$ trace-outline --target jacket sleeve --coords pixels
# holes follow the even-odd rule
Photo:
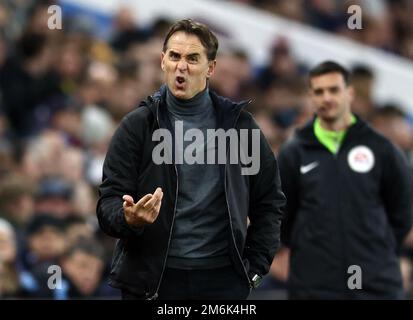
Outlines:
[[[299,203],[299,164],[297,164],[298,160],[295,148],[291,142],[283,146],[280,151],[278,158],[280,171],[280,175],[282,183],[282,188],[287,200],[284,210],[284,214],[281,226],[281,238],[282,244],[288,247],[290,247],[291,235],[297,212]]]
[[[282,208],[285,202],[285,197],[281,190],[281,185],[277,162],[275,157],[270,147],[260,131],[260,168],[257,174],[250,176],[250,196],[249,215],[250,223],[247,230],[247,234],[244,255],[248,260],[250,264],[250,274],[255,273],[262,276],[268,273],[269,269],[275,254],[280,244],[280,226],[282,215]],[[255,129],[259,127],[254,122]]]
[[[388,153],[387,151],[383,164],[382,186],[381,190],[383,202],[385,207],[389,222],[393,230],[397,243],[397,251],[400,252],[403,242],[411,227],[412,219],[412,173],[405,157],[395,146],[391,145]]]
[[[110,236],[117,238],[127,238],[135,236],[142,232],[144,228],[131,227],[126,221],[124,214],[122,196],[126,194],[131,195],[136,203],[138,171],[141,160],[141,152],[140,147],[143,139],[136,134],[131,128],[130,120],[125,116],[118,128],[115,132],[109,145],[103,167],[102,183],[99,188],[99,199],[97,205],[97,216],[100,226],[104,232]]]

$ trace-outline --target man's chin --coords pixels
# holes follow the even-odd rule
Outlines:
[[[317,113],[317,116],[323,120],[323,121],[328,122],[335,122],[337,118],[337,115],[333,114],[330,114],[326,112],[321,112]]]
[[[189,99],[191,97],[188,97],[188,93],[186,91],[177,89],[173,89],[175,90],[172,90],[172,94],[178,99],[185,100]]]

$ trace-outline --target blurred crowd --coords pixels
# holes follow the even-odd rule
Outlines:
[[[142,28],[129,9],[120,9],[111,20],[111,32],[106,40],[98,36],[98,30],[85,26],[84,19],[76,15],[64,16],[63,30],[50,30],[47,26],[48,14],[46,9],[55,2],[48,0],[2,0],[0,4],[0,298],[44,298],[55,299],[88,298],[119,298],[119,292],[107,286],[107,278],[115,240],[103,235],[97,223],[95,209],[103,162],[111,136],[124,115],[137,107],[139,101],[156,90],[161,85],[160,54],[164,36],[170,23],[167,19],[158,19],[150,26]],[[313,113],[307,94],[306,66],[292,57],[287,38],[274,39],[269,65],[252,65],[244,51],[227,45],[218,55],[216,72],[210,82],[210,87],[220,94],[236,100],[253,98],[249,108],[268,140],[275,154],[296,128],[310,119]],[[355,64],[352,68],[356,97],[353,110],[393,141],[412,159],[413,135],[411,118],[398,106],[390,103],[380,105],[372,101],[372,90],[375,78],[373,66]],[[324,7],[336,1],[245,1],[296,20],[320,23],[319,27],[342,32],[339,25],[334,27],[335,10]],[[375,39],[363,41],[413,58],[411,31],[401,30],[412,24],[406,17],[408,1],[387,1],[393,12],[391,37],[380,38],[391,33],[365,26],[366,33],[375,33]],[[262,290],[270,288],[282,288],[288,275],[288,259],[280,255],[279,263],[274,265]],[[413,235],[407,241],[402,264],[407,292],[411,292],[411,279]],[[60,266],[63,280],[55,291],[50,289],[53,274],[52,265]],[[380,28],[386,28],[386,23],[380,22]]]
[[[413,2],[409,0],[292,0],[288,1],[280,0],[231,0],[250,5],[273,13],[280,16],[302,23],[358,41],[364,44],[403,56],[409,59],[413,59],[413,22],[411,18],[413,14]],[[352,5],[359,5],[362,11],[362,28],[356,32],[348,28],[347,23],[348,19],[355,11],[348,12],[348,8]]]

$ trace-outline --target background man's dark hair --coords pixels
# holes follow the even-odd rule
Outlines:
[[[341,65],[333,61],[327,61],[320,63],[310,70],[309,74],[309,78],[310,80],[314,77],[319,76],[330,73],[336,72],[342,74],[342,75],[347,86],[350,82],[350,72],[345,68]]]
[[[95,240],[89,239],[80,239],[80,240],[75,243],[75,244],[68,248],[64,254],[64,258],[68,258],[72,257],[75,253],[80,252],[84,253],[91,256],[95,257],[103,261],[106,258],[104,249],[101,245],[100,243]]]
[[[374,78],[374,74],[370,67],[360,64],[358,64],[352,67],[351,73],[353,78],[357,77],[362,78],[367,78],[371,79]]]
[[[29,59],[37,57],[47,45],[47,38],[44,34],[33,32],[25,32],[21,37],[18,42],[17,48],[21,58],[24,59]]]
[[[188,34],[192,34],[197,36],[202,44],[206,49],[207,57],[209,61],[215,60],[218,48],[218,41],[215,35],[211,32],[207,26],[201,23],[194,21],[190,19],[184,19],[176,22],[171,26],[165,38],[163,46],[163,52],[166,52],[167,48],[167,44],[169,39],[173,34],[177,32],[182,31]]]

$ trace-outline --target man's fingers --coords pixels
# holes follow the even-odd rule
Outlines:
[[[159,201],[162,199],[163,195],[163,193],[160,188],[157,188],[151,199],[144,205],[144,208],[150,210],[154,208],[158,202]]]
[[[160,208],[161,207],[163,194],[161,196],[154,205],[151,210],[151,212],[154,216],[155,215],[159,214]]]
[[[122,198],[128,205],[132,205],[134,204],[134,200],[132,196],[128,195],[124,195]]]
[[[152,194],[148,194],[146,195],[139,200],[137,204],[139,206],[143,206],[152,198]]]
[[[162,200],[161,198],[155,206],[155,210],[158,214],[159,213],[162,202]]]

